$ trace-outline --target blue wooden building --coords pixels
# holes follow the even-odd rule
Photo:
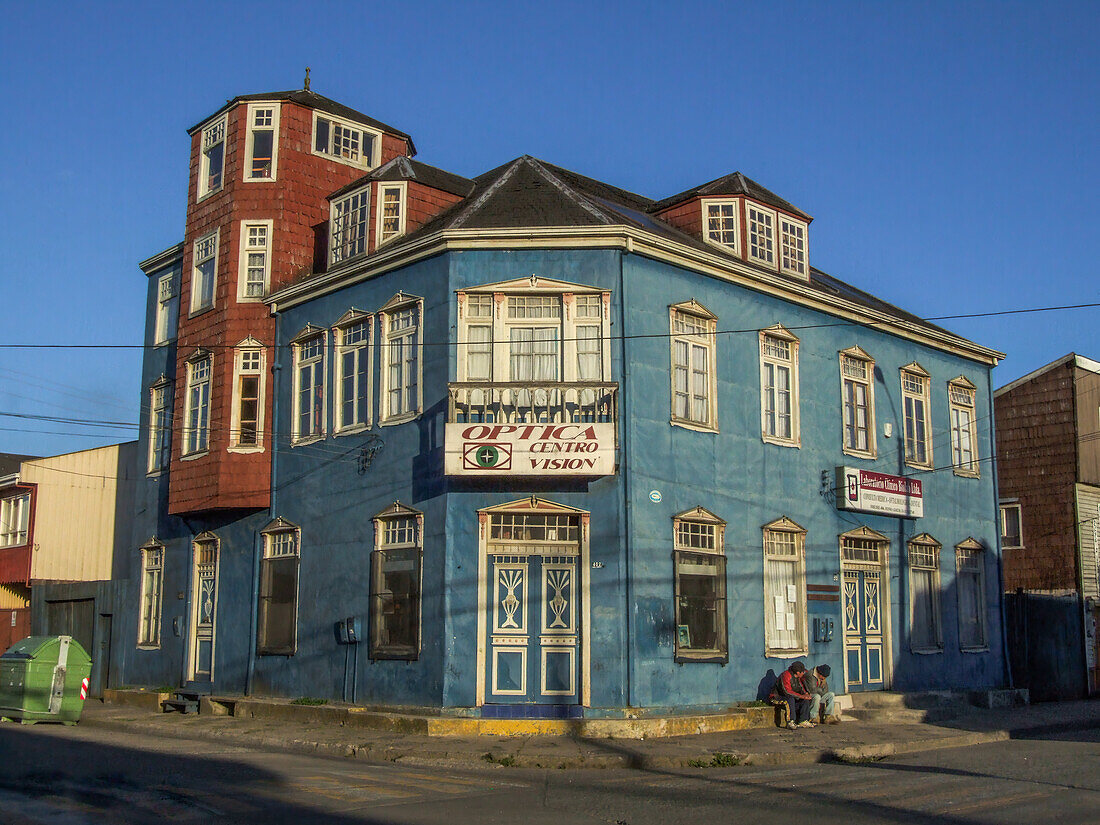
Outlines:
[[[222,420],[231,433],[258,427],[270,473],[266,507],[217,507],[171,514],[167,497],[175,467],[152,474],[136,520],[132,619],[138,640],[124,663],[128,683],[200,682],[217,692],[328,698],[483,716],[584,716],[722,706],[759,697],[762,686],[795,659],[831,664],[838,691],[992,688],[1005,682],[989,371],[1002,355],[896,308],[809,265],[809,215],[739,173],[656,202],[526,156],[470,180],[400,156],[377,164],[327,197],[327,220],[309,271],[263,292],[271,332],[224,342],[233,368]],[[145,382],[175,388],[177,421],[157,423],[155,398],[142,425],[150,448],[184,451],[203,421],[202,346],[180,355],[187,375],[163,373],[155,347],[146,358]],[[257,394],[268,424],[249,411]],[[151,318],[162,294],[150,286]]]

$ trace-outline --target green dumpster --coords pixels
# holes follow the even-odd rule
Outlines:
[[[43,721],[53,721],[73,725],[79,720],[87,692],[91,661],[83,647],[70,636],[30,636],[17,643],[0,657],[0,719],[28,724]]]

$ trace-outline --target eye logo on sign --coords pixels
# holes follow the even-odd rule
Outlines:
[[[510,470],[512,461],[512,445],[506,443],[466,442],[463,451],[463,468],[471,470]]]

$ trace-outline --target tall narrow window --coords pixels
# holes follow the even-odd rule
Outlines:
[[[369,210],[369,186],[331,202],[330,211],[330,263],[335,264],[361,254],[367,251],[367,225]]]
[[[905,443],[906,463],[918,467],[931,467],[933,460],[929,423],[930,407],[929,395],[930,387],[930,376],[916,364],[912,364],[901,371],[902,394],[904,409]]]
[[[488,294],[473,294],[465,297],[466,337],[465,376],[467,381],[491,381],[493,373],[493,296]]]
[[[603,362],[601,325],[602,313],[602,300],[600,295],[581,295],[574,298],[576,324],[575,329],[575,343],[577,355],[577,368],[576,373],[578,381],[599,381],[603,379],[602,368]]]
[[[785,273],[806,278],[808,275],[806,241],[807,228],[805,224],[780,216],[781,242],[781,270]]]
[[[174,276],[170,273],[163,276],[158,280],[157,289],[158,293],[154,337],[154,344],[159,345],[165,343],[175,337],[178,320],[178,304]]]
[[[776,214],[772,211],[750,204],[746,206],[747,216],[748,240],[748,256],[749,260],[765,265],[772,269],[776,268],[775,234]]]
[[[874,362],[859,346],[840,352],[840,363],[843,417],[843,451],[847,454],[865,458],[874,458],[877,451],[874,408]]]
[[[372,168],[378,161],[377,155],[381,144],[381,134],[354,123],[315,113],[314,136],[314,153],[345,163],[363,168]]]
[[[262,531],[263,547],[263,558],[261,563],[259,601],[259,622],[257,636],[257,653],[270,655],[293,655],[296,650],[296,632],[300,547],[300,529],[280,518]]]
[[[956,475],[971,476],[979,476],[977,448],[977,435],[975,423],[975,386],[961,376],[948,384],[951,433],[952,463]]]
[[[726,559],[724,547],[725,522],[701,506],[673,517],[673,540],[675,619],[676,624],[675,657],[677,661],[728,661],[726,585]]]
[[[29,540],[30,505],[30,493],[26,492],[0,499],[0,547],[11,547],[25,545]]]
[[[370,316],[348,314],[352,316],[336,329],[336,363],[337,367],[336,386],[337,393],[335,431],[339,432],[355,430],[370,426],[370,346],[372,321]]]
[[[191,289],[191,313],[213,307],[216,279],[216,271],[220,232],[216,231],[196,240],[193,250],[193,271]]]
[[[807,653],[806,626],[805,529],[785,517],[763,527],[765,636],[766,656],[789,657]]]
[[[220,189],[222,185],[225,155],[226,117],[223,116],[203,129],[201,135],[201,153],[198,180],[198,198],[204,197]]]
[[[260,300],[266,293],[269,286],[271,262],[272,220],[257,222],[247,221],[241,222],[241,236],[238,284],[238,297],[243,300]]]
[[[323,333],[301,335],[295,344],[295,420],[293,437],[295,441],[307,441],[322,437],[324,432],[324,361],[325,337]]]
[[[789,446],[799,446],[798,353],[799,340],[778,324],[760,333],[761,406],[762,436],[764,441]]]
[[[941,626],[940,559],[941,544],[926,533],[913,538],[908,544],[908,554],[910,601],[910,647],[914,652],[931,653],[941,652],[943,647]]]
[[[715,346],[716,317],[695,300],[670,307],[671,345],[671,422],[682,426],[717,431],[716,397]]]
[[[201,355],[188,362],[188,375],[186,413],[186,427],[184,435],[184,454],[189,455],[204,452],[208,449],[211,387],[212,355]]]
[[[152,386],[150,392],[149,440],[148,473],[156,473],[165,469],[169,462],[171,431],[171,383],[163,379]]]
[[[1022,540],[1022,512],[1020,504],[1000,504],[1001,542],[1003,548],[1019,548],[1024,546]]]
[[[235,377],[235,396],[233,400],[233,425],[230,441],[231,448],[235,447],[242,451],[260,448],[263,444],[262,429],[264,376],[263,372],[264,360],[264,352],[255,339],[250,338],[238,345],[236,354]]]
[[[507,301],[507,314],[509,321],[509,348],[511,380],[518,382],[556,382],[560,380],[561,360],[561,322],[562,306],[560,296],[508,296]]]
[[[421,301],[398,294],[380,314],[384,339],[381,343],[382,349],[382,407],[381,423],[398,423],[419,415],[421,404]]]
[[[956,546],[956,586],[958,593],[959,641],[961,650],[984,650],[988,647],[985,624],[986,605],[985,592],[985,553],[981,544],[971,537]]]
[[[391,659],[416,660],[419,655],[421,640],[421,589],[423,542],[423,514],[396,502],[373,519],[375,531],[375,549],[372,554],[371,575],[371,639],[370,655],[372,659]]]
[[[738,254],[740,245],[739,208],[737,200],[703,200],[702,205],[704,220],[704,237],[710,243],[724,248]]]
[[[160,640],[160,626],[162,595],[164,546],[151,544],[141,549],[142,565],[139,632],[138,645],[145,647],[158,647]]]
[[[245,180],[275,180],[276,173],[280,108],[278,103],[255,103],[248,106],[248,119],[249,129],[246,147]]]
[[[403,181],[399,183],[380,183],[379,188],[377,214],[378,212],[377,245],[379,246],[405,233],[405,213],[406,185]]]

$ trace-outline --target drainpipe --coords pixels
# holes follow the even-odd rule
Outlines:
[[[1000,628],[1002,660],[1005,683],[1010,690],[1015,687],[1008,650],[1004,582],[1003,549],[1001,545],[999,521],[999,498],[998,459],[996,449],[994,404],[992,382],[992,367],[987,372],[987,389],[990,407],[990,444],[994,507],[998,517],[996,521],[997,526],[996,535],[998,586],[998,597],[1000,609]]]
[[[623,494],[620,500],[620,518],[624,528],[622,577],[626,603],[624,612],[626,637],[624,671],[627,707],[635,707],[632,648],[634,641],[632,632],[633,586],[632,530],[631,490],[632,486],[629,468],[630,446],[630,429],[627,412],[627,388],[630,378],[629,361],[627,355],[626,309],[628,305],[624,257],[632,251],[629,244],[620,254],[620,312],[621,380],[618,403],[619,421],[622,433],[622,447],[619,471],[623,482]]]
[[[280,338],[281,317],[276,306],[272,304],[272,310],[275,320],[272,372],[272,409],[269,444],[271,459],[271,467],[269,520],[274,520],[276,513],[277,488],[276,479],[278,448],[278,422],[279,380],[282,368]],[[257,532],[254,541],[252,580],[252,592],[250,610],[249,644],[245,694],[250,697],[253,692],[258,626],[258,604],[260,581],[260,568],[264,538]]]

